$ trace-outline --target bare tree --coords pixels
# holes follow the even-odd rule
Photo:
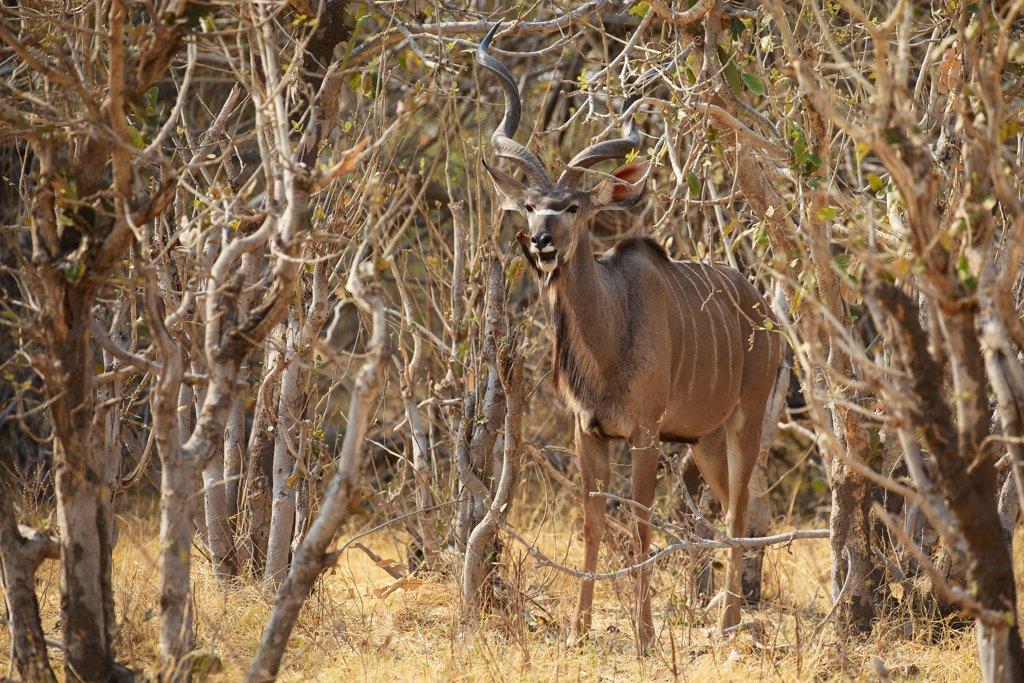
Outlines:
[[[329,552],[329,548],[347,515],[350,502],[358,489],[364,448],[364,439],[372,409],[381,389],[382,375],[389,352],[383,305],[375,278],[372,262],[360,263],[358,258],[347,282],[347,288],[365,314],[372,318],[373,334],[368,358],[359,371],[349,407],[349,419],[338,465],[322,505],[297,551],[290,570],[277,591],[273,612],[263,632],[259,647],[247,675],[247,680],[257,681],[272,680],[276,678],[285,649],[299,611],[321,573],[336,561],[338,554]]]

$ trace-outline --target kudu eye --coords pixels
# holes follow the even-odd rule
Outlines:
[[[567,211],[572,214],[578,213],[577,212],[579,207],[575,205],[573,205],[568,207]]]
[[[531,213],[534,211],[534,207],[532,205],[526,204],[524,207],[526,211],[526,212]]]

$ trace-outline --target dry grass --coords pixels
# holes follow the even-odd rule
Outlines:
[[[931,680],[978,680],[973,633],[913,614],[910,605],[894,605],[870,638],[839,643],[830,627],[817,627],[828,609],[828,543],[816,539],[770,550],[765,563],[765,594],[761,609],[744,611],[744,618],[756,626],[727,641],[716,641],[707,634],[712,617],[685,600],[690,572],[686,558],[674,558],[657,570],[655,605],[659,644],[655,656],[639,661],[634,653],[629,606],[630,582],[599,584],[592,642],[580,649],[568,649],[563,642],[574,601],[575,582],[526,558],[518,547],[507,549],[508,593],[526,617],[512,622],[491,616],[473,629],[460,621],[458,588],[451,578],[425,577],[423,585],[381,597],[376,593],[394,580],[359,551],[349,551],[304,610],[284,664],[282,680],[545,680],[562,679],[669,680],[674,674],[683,680],[875,680],[874,658],[880,659],[896,678]],[[223,588],[213,579],[204,560],[196,562],[196,600],[202,656],[215,655],[222,668],[213,680],[237,680],[247,665],[269,612],[269,595],[252,583]],[[156,656],[156,528],[151,515],[127,520],[115,556],[115,585],[122,630],[121,657],[132,666],[152,672]],[[532,530],[541,549],[572,564],[578,561],[579,547],[570,524],[519,515],[517,527]],[[44,565],[39,576],[44,628],[58,637],[58,572],[55,562]],[[403,560],[398,539],[381,535],[370,543],[384,557]],[[7,632],[0,636],[0,671],[7,671]],[[605,550],[605,566],[627,559],[613,550]]]

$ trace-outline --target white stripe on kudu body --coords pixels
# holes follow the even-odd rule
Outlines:
[[[583,570],[594,573],[604,524],[605,501],[588,493],[608,488],[610,439],[628,440],[633,460],[633,498],[647,508],[653,503],[658,457],[657,438],[691,443],[696,464],[727,512],[728,532],[735,537],[745,535],[749,477],[760,452],[763,415],[781,363],[781,338],[764,327],[764,320],[775,321],[764,299],[740,272],[727,266],[671,259],[657,243],[644,238],[625,240],[595,259],[588,229],[597,211],[629,209],[642,199],[648,164],[640,159],[619,167],[591,189],[580,187],[584,170],[606,160],[634,156],[640,140],[631,121],[621,139],[597,142],[573,157],[554,183],[536,154],[513,139],[522,113],[516,79],[487,50],[497,30],[494,26],[477,49],[477,62],[499,79],[505,98],[504,117],[491,137],[494,155],[516,164],[528,177],[524,184],[491,163],[485,163],[501,207],[525,215],[528,229],[517,236],[526,256],[541,276],[554,339],[552,356],[554,383],[575,418],[575,443],[582,479],[585,548]],[[742,550],[731,549],[720,628],[738,624]],[[654,635],[647,568],[639,573],[636,617],[639,650],[646,651]],[[594,581],[583,580],[573,624],[574,637],[581,638],[590,627]],[[644,555],[649,549],[649,514],[638,508],[635,537],[637,551]]]

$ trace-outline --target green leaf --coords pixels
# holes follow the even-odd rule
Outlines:
[[[584,67],[579,74],[576,79],[580,86],[580,91],[587,91],[589,87],[589,78],[586,72],[586,68]]]
[[[763,96],[765,93],[765,85],[759,78],[749,73],[743,72],[741,75],[742,80],[749,90],[758,95]]]
[[[867,178],[869,186],[872,191],[877,193],[882,190],[885,184],[884,182],[878,174],[871,172],[873,173],[868,173]]]
[[[525,265],[524,259],[522,257],[516,256],[509,265],[507,277],[507,281],[510,286],[516,284],[520,279],[524,271]]]
[[[757,224],[754,236],[755,243],[760,246],[767,246],[769,242],[766,225],[762,222]]]
[[[152,113],[155,109],[158,93],[158,86],[152,86],[145,94],[146,111]]]
[[[628,13],[633,16],[642,17],[646,15],[650,8],[650,2],[640,2],[635,5],[630,9]]]
[[[74,284],[81,280],[85,273],[85,266],[80,261],[76,260],[63,267],[62,271],[67,282]]]
[[[838,214],[837,210],[833,207],[829,206],[830,207],[825,207],[820,210],[816,214],[819,219],[826,220],[830,220],[835,218]]]
[[[691,196],[695,198],[700,196],[702,187],[700,180],[696,174],[692,171],[687,172],[687,183]]]
[[[734,92],[741,92],[743,88],[743,80],[735,61],[726,49],[720,45],[718,48],[718,54],[720,61],[724,66],[724,73],[726,80],[730,87]]]
[[[969,263],[966,255],[961,255],[958,260],[957,264],[957,268],[959,272],[961,282],[968,291],[973,292],[977,287],[977,277],[971,272]]]
[[[900,129],[893,127],[889,127],[884,130],[884,135],[887,141],[892,144],[898,144],[904,141],[906,138],[905,134]]]
[[[834,256],[834,261],[839,269],[844,273],[848,275],[848,271],[850,262],[850,254],[846,253],[839,253]]]
[[[129,138],[132,145],[138,149],[145,149],[146,145],[146,142],[142,131],[129,124]]]

